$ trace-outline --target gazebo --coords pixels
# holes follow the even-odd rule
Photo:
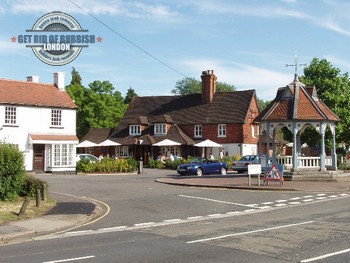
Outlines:
[[[261,112],[256,119],[256,122],[259,123],[259,156],[262,156],[262,135],[265,130],[269,136],[266,136],[266,164],[285,164],[289,161],[285,158],[283,161],[276,154],[276,143],[275,145],[276,134],[282,127],[286,127],[293,133],[293,152],[290,158],[291,172],[296,172],[302,169],[316,169],[324,172],[328,169],[337,170],[336,146],[335,135],[335,123],[341,120],[318,98],[315,86],[307,86],[300,82],[296,73],[293,82],[284,87],[278,89],[275,99],[270,103],[268,107]],[[308,126],[313,126],[321,136],[320,157],[301,157],[301,149],[300,136]],[[333,144],[332,154],[330,158],[326,158],[325,145],[325,134],[327,126],[331,129]],[[270,154],[270,135],[272,140],[272,156]]]

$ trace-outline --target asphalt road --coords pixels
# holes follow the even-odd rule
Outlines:
[[[272,192],[208,189],[173,186],[156,183],[154,179],[164,176],[175,176],[171,171],[146,170],[143,175],[93,176],[56,176],[46,175],[41,178],[49,182],[49,191],[93,198],[107,204],[110,208],[109,214],[97,222],[64,234],[30,242],[0,247],[0,262],[186,262],[350,262],[350,201],[350,194],[334,193]]]

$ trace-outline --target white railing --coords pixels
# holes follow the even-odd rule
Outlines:
[[[320,167],[320,157],[298,157],[298,161],[299,163],[298,167],[301,168],[309,168]],[[292,156],[276,156],[276,160],[277,164],[283,165],[286,169],[288,169],[292,168],[293,163],[292,160],[293,160]],[[325,165],[328,166],[332,166],[332,157],[330,156],[326,156],[325,161]]]

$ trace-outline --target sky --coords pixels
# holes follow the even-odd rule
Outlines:
[[[272,100],[275,96],[278,88],[285,86],[294,80],[295,67],[284,66],[294,64],[296,57],[298,64],[309,64],[313,58],[326,59],[343,73],[350,71],[350,2],[345,0],[196,0],[63,0],[56,1],[37,0],[0,0],[0,78],[19,80],[26,80],[26,76],[39,76],[39,82],[53,83],[53,72],[65,72],[65,83],[70,84],[72,67],[79,72],[85,86],[96,80],[111,82],[116,90],[124,96],[131,86],[139,96],[157,96],[170,95],[177,81],[187,77],[199,79],[203,70],[213,70],[219,81],[234,85],[237,90],[255,89],[259,99]],[[68,14],[78,21],[81,27],[97,37],[101,37],[101,42],[95,42],[82,49],[80,54],[69,64],[58,66],[47,65],[37,58],[32,50],[18,40],[18,36],[26,34],[26,30],[30,30],[39,18],[52,11],[60,11]],[[303,65],[298,68],[298,75],[303,75]],[[14,36],[17,42],[12,42]]]

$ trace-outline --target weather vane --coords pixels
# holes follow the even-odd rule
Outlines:
[[[293,64],[285,64],[285,67],[289,67],[291,66],[295,67],[295,75],[299,74],[298,73],[298,69],[300,66],[304,66],[308,65],[306,63],[304,64],[298,64],[297,55],[295,51],[295,63]]]

